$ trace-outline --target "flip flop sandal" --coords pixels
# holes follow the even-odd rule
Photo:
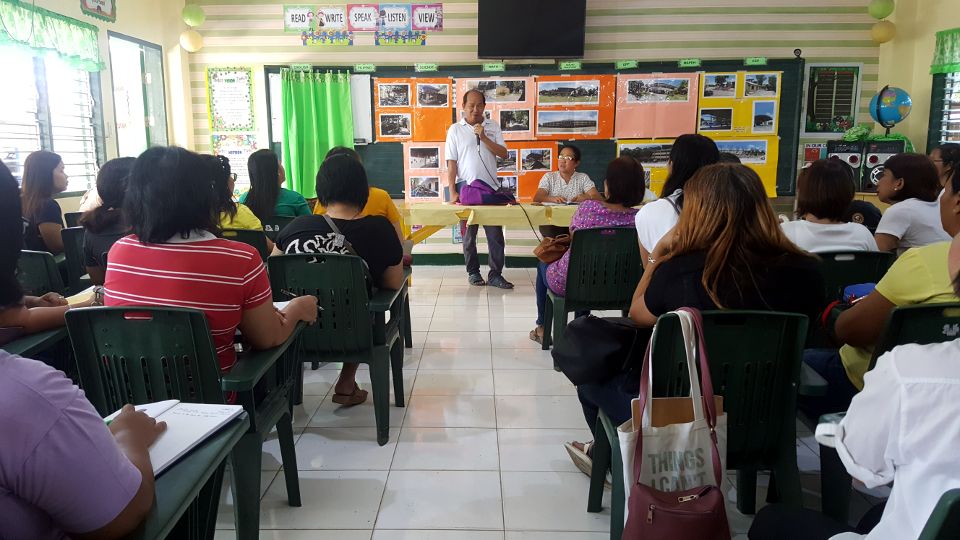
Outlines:
[[[334,393],[333,397],[331,398],[334,403],[345,406],[354,406],[362,403],[367,400],[368,391],[360,389],[358,385],[355,385],[354,391],[350,394]]]
[[[468,281],[470,285],[479,286],[487,286],[485,281],[480,274],[472,274],[468,276]]]
[[[532,330],[531,330],[529,334],[529,338],[537,343],[542,344],[542,336],[537,334],[536,329]]]

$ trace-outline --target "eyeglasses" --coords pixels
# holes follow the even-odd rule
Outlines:
[[[558,160],[573,161],[575,160],[575,158],[571,156],[567,156],[562,155],[558,156]]]
[[[232,181],[236,181],[238,177],[237,174],[238,173],[231,173],[230,176],[230,180]]]

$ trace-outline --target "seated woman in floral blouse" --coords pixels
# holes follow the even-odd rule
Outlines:
[[[570,227],[571,234],[580,229],[611,227],[632,227],[637,210],[632,207],[641,203],[645,193],[644,172],[641,164],[630,157],[620,157],[610,162],[607,167],[605,185],[606,200],[588,200],[581,202],[572,219]],[[538,265],[537,279],[535,285],[538,312],[535,329],[530,332],[530,339],[540,343],[543,336],[543,316],[548,286],[556,295],[564,296],[565,290],[570,254],[568,250],[560,259],[550,264],[542,263]]]

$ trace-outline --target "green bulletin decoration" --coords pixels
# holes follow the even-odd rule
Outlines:
[[[615,69],[620,70],[631,69],[635,69],[639,67],[639,62],[635,60],[623,60],[615,62]]]
[[[558,63],[558,70],[564,71],[571,70],[578,70],[582,69],[582,62],[578,61],[562,61]]]
[[[208,68],[207,74],[208,113],[211,132],[238,132],[255,131],[255,126],[253,103],[253,77],[251,68]]]
[[[81,7],[81,11],[86,15],[109,22],[116,22],[116,0],[80,0]]]
[[[697,58],[687,58],[678,60],[678,67],[682,68],[686,68],[701,67],[702,63],[701,59]]]
[[[364,63],[360,64],[354,64],[354,73],[371,73],[376,71],[376,65],[369,63]]]

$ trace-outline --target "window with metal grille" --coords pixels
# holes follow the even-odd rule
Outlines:
[[[931,114],[931,128],[930,139],[927,144],[931,146],[948,142],[960,142],[960,73],[952,73],[938,76],[939,82],[935,77],[933,103],[934,107],[939,104],[940,114]]]
[[[854,126],[859,98],[860,68],[857,64],[848,66],[810,66],[807,75],[804,134],[840,134]]]
[[[3,52],[6,71],[10,76],[0,87],[0,99],[4,106],[0,110],[0,149],[4,162],[19,181],[22,176],[24,160],[31,152],[42,149],[55,152],[62,157],[69,180],[67,191],[81,191],[89,189],[93,185],[103,153],[102,131],[99,127],[99,113],[94,98],[96,78],[89,73],[75,68],[52,55],[36,56],[18,49],[4,48]]]

